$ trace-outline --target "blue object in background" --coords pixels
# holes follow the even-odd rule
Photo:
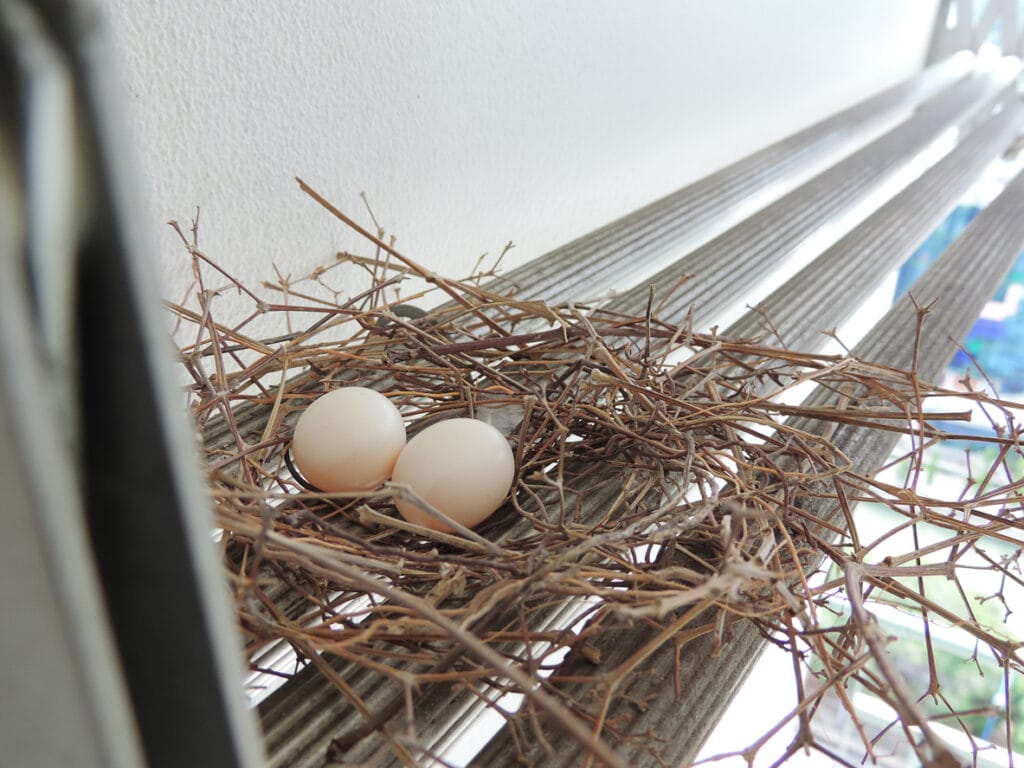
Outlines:
[[[1017,260],[1010,273],[990,302],[991,316],[979,319],[964,342],[964,346],[993,381],[1002,396],[1024,393],[1024,318],[1018,305],[1024,293],[1024,257]],[[899,270],[895,297],[901,296],[974,218],[981,209],[975,206],[958,206]],[[976,368],[962,351],[958,351],[948,369],[960,378],[968,367]]]

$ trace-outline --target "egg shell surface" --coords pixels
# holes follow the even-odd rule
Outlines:
[[[392,481],[407,485],[420,497],[434,508],[469,528],[476,526],[496,511],[508,494],[514,478],[515,462],[508,440],[495,428],[481,421],[468,418],[454,418],[431,425],[414,436],[402,451],[395,466]],[[401,515],[408,521],[440,532],[452,532],[452,528],[411,501],[396,499],[395,503]]]
[[[353,492],[373,490],[381,485],[390,475],[400,452],[406,443],[406,432],[401,413],[387,397],[371,389],[360,387],[344,387],[324,394],[309,405],[301,415],[295,427],[291,449],[296,466],[307,481],[323,491],[332,492]]]

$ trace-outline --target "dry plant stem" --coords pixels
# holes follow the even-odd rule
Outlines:
[[[302,682],[323,673],[350,702],[338,705],[318,694],[315,713],[331,730],[308,730],[310,751],[288,752],[288,764],[315,765],[334,735],[333,757],[359,761],[391,754],[402,764],[434,754],[434,737],[447,728],[444,708],[510,690],[528,697],[521,718],[481,756],[482,765],[554,750],[553,764],[579,764],[582,751],[545,728],[553,706],[600,744],[613,744],[622,761],[657,762],[693,747],[664,702],[706,687],[691,716],[713,720],[715,690],[729,690],[770,633],[780,631],[795,661],[797,645],[824,664],[824,686],[800,693],[800,743],[815,750],[812,714],[825,691],[852,677],[889,699],[887,679],[863,664],[874,652],[850,653],[863,634],[856,626],[832,628],[815,613],[827,592],[810,588],[804,574],[818,556],[841,563],[873,554],[856,533],[836,544],[857,500],[872,498],[916,522],[949,530],[942,543],[961,554],[985,539],[1013,542],[1010,510],[1020,510],[1019,482],[998,482],[1020,449],[1014,433],[999,437],[997,466],[975,468],[979,493],[948,501],[870,481],[858,461],[861,431],[883,441],[911,431],[917,457],[944,438],[922,415],[935,390],[892,368],[695,334],[690,326],[670,326],[648,313],[639,317],[510,301],[448,281],[465,303],[422,324],[401,320],[377,329],[383,296],[370,289],[366,304],[341,310],[304,304],[304,279],[287,278],[288,304],[265,305],[271,313],[314,319],[273,352],[240,346],[239,332],[212,322],[211,296],[194,316],[178,315],[197,329],[196,356],[209,352],[218,366],[213,382],[196,366],[195,411],[206,415],[226,401],[230,411],[205,428],[211,479],[242,620],[254,651],[281,637],[317,663],[271,699],[302,719]],[[386,514],[392,489],[360,499],[298,492],[279,462],[294,414],[317,392],[346,382],[382,386],[421,425],[449,414],[517,408],[523,421],[515,430],[519,486],[511,507],[467,536],[427,534]],[[863,584],[913,601],[938,619],[964,622],[897,579],[957,575],[964,565],[953,555],[941,566],[916,564],[944,550],[933,543],[886,563],[861,563]],[[767,402],[760,380],[774,379],[781,390],[804,378],[816,380],[847,399],[778,409]],[[673,369],[648,351],[649,338],[691,344],[691,357]],[[317,342],[327,318],[345,316],[360,330],[341,342]],[[1000,654],[1008,670],[1020,647],[999,641],[971,619],[969,631]],[[832,424],[830,442],[795,423],[777,426],[780,412]],[[537,676],[565,648],[571,657],[544,683]],[[275,717],[266,721],[273,744],[287,737]],[[722,666],[713,655],[739,653],[742,663]],[[466,637],[488,654],[463,654]],[[248,468],[244,477],[224,474],[237,463]],[[572,626],[574,604],[585,621]],[[689,629],[679,625],[704,608]]]
[[[207,264],[229,280],[237,290],[251,298],[258,307],[262,306],[262,299],[252,292],[239,281],[206,256],[198,247],[198,237],[199,209],[197,208],[191,227],[191,239],[186,236],[176,220],[171,220],[167,222],[179,236],[190,255],[194,258]]]
[[[858,563],[851,562],[844,565],[847,593],[855,621],[861,634],[871,651],[874,663],[878,665],[894,695],[898,712],[904,725],[920,727],[924,738],[925,745],[913,744],[924,766],[928,768],[956,768],[959,763],[942,741],[935,736],[913,697],[907,689],[905,681],[893,664],[885,648],[887,641],[880,629],[877,620],[864,608],[862,596],[863,584],[863,569]]]
[[[269,531],[266,539],[283,548],[302,551],[306,556],[344,577],[352,583],[358,584],[369,593],[378,594],[414,611],[445,631],[469,652],[500,675],[507,677],[516,683],[529,699],[546,712],[566,733],[574,738],[590,753],[612,768],[627,768],[627,764],[598,738],[593,737],[581,723],[566,712],[563,706],[540,688],[516,666],[511,664],[476,637],[468,633],[428,603],[408,593],[395,589],[367,576],[360,570],[326,557],[318,550]]]
[[[454,288],[448,280],[425,268],[401,254],[391,246],[369,232],[339,210],[299,178],[295,178],[301,189],[347,226],[383,250],[403,263],[416,273],[428,281],[436,284],[449,295],[449,297],[464,307],[470,308],[471,304],[463,297],[462,292]],[[503,329],[499,326],[495,325],[492,320],[479,310],[473,309],[473,313],[494,331],[502,335]]]
[[[222,352],[240,351],[244,349],[259,352],[270,355],[275,351],[267,344],[274,343],[274,339],[263,341],[255,340],[217,322],[214,327],[221,337],[235,340],[238,344],[233,346],[217,345]],[[200,322],[202,316],[178,303],[164,302],[165,306],[177,315],[179,320],[189,320],[195,323]],[[213,355],[213,348],[208,348],[203,355]],[[181,350],[187,354],[188,348]]]
[[[707,604],[700,602],[663,629],[649,642],[638,650],[627,660],[619,666],[612,677],[602,680],[602,685],[605,689],[602,702],[593,729],[594,738],[599,738],[604,728],[612,697],[616,695],[620,685],[625,678],[633,674],[635,669],[645,661],[655,651],[670,639],[677,637],[682,630],[706,610]],[[594,756],[593,752],[584,759],[583,768],[590,768]]]
[[[916,376],[911,376],[912,384],[914,390],[918,395],[916,399],[920,401],[918,385]],[[920,318],[921,314],[918,312],[917,317],[918,324],[920,322]],[[916,352],[915,354],[915,362],[916,360]]]

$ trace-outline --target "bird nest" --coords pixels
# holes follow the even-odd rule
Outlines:
[[[252,670],[275,676],[322,676],[337,692],[317,705],[334,711],[334,725],[319,737],[320,758],[342,763],[448,764],[455,733],[486,709],[500,716],[492,746],[509,762],[553,763],[566,749],[577,756],[562,764],[657,765],[683,754],[673,744],[694,728],[699,742],[732,691],[731,683],[708,681],[705,725],[679,711],[701,698],[688,685],[703,667],[745,669],[765,642],[789,653],[798,687],[783,725],[735,751],[752,761],[786,722],[798,724],[779,760],[809,748],[840,758],[818,734],[814,714],[830,695],[858,726],[865,756],[875,756],[878,734],[850,701],[851,682],[892,707],[890,730],[902,734],[923,761],[941,765],[954,758],[933,725],[937,717],[962,726],[969,715],[944,702],[941,676],[932,663],[927,679],[906,679],[872,613],[875,605],[897,603],[922,624],[958,625],[1010,676],[1020,672],[1020,645],[976,616],[965,589],[960,605],[939,605],[928,588],[937,581],[956,584],[980,550],[993,574],[1019,585],[1016,557],[994,554],[1008,546],[1019,555],[1020,449],[1007,404],[977,392],[944,390],[903,372],[852,358],[810,354],[702,333],[658,318],[654,301],[645,316],[622,316],[589,304],[525,302],[481,287],[481,278],[447,280],[402,257],[379,236],[371,258],[343,254],[299,280],[279,278],[256,291],[227,274],[199,249],[195,228],[181,234],[197,277],[190,300],[172,306],[226,569]],[[397,516],[393,500],[409,490],[389,484],[366,494],[324,494],[305,488],[286,463],[295,418],[317,395],[347,384],[376,388],[400,408],[411,434],[438,420],[462,415],[488,421],[506,434],[515,452],[516,478],[508,501],[477,529],[438,534]],[[986,467],[965,460],[966,486],[950,498],[933,498],[917,488],[924,456],[951,438],[935,424],[968,416],[940,408],[953,395],[980,404],[1009,427],[972,443],[994,448]],[[903,435],[905,484],[875,478],[830,439],[840,427]],[[865,500],[890,510],[893,531],[939,532],[896,555],[885,553],[884,537],[861,535],[855,505]],[[365,272],[368,289],[344,298],[330,284],[344,270]],[[299,659],[291,670],[268,669],[268,659],[285,645]],[[221,323],[221,307],[229,300],[249,306],[240,323]],[[815,384],[837,394],[831,399],[801,406],[800,395]],[[1001,712],[1010,744],[1012,716],[1009,685]],[[287,687],[260,704],[267,719]],[[407,307],[447,302],[420,318]],[[753,643],[745,653],[729,649],[740,637]],[[254,329],[273,326],[288,333],[274,337]],[[279,749],[267,722],[270,752]],[[927,630],[918,641],[931,651]]]

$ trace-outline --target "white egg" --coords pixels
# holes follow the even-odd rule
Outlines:
[[[383,395],[373,390],[361,387],[344,387],[330,392],[316,399],[301,415],[295,427],[291,449],[296,466],[306,480],[321,490],[331,492],[350,492],[371,490],[381,485],[389,476],[406,441],[405,427],[399,410]]]
[[[483,422],[467,418],[455,418],[433,424],[414,436],[403,449],[394,468],[392,482],[407,485],[421,498],[436,509],[465,526],[472,528],[492,514],[502,503],[508,494],[514,477],[514,457],[507,439],[495,428]],[[452,528],[409,500],[395,499],[398,510],[406,520],[425,527],[444,532],[451,532]]]

